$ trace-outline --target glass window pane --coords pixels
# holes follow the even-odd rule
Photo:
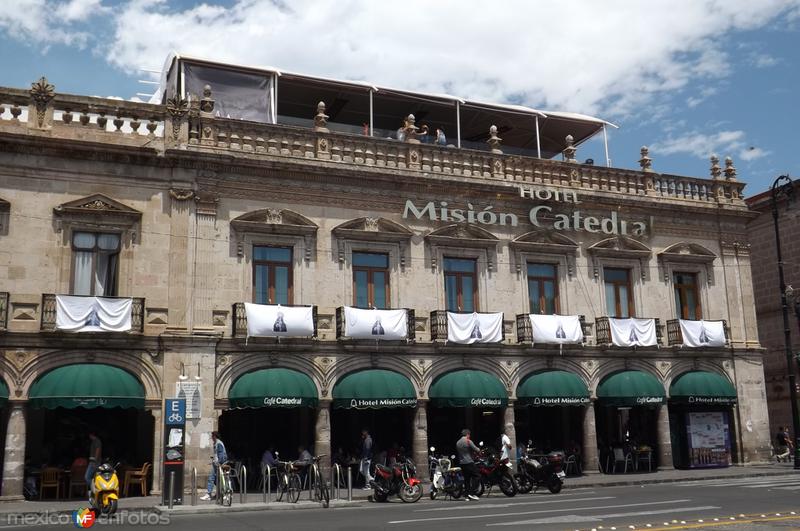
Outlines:
[[[628,287],[625,285],[618,285],[619,300],[620,306],[620,313],[619,318],[625,318],[630,317],[630,311],[628,303]]]
[[[73,276],[73,295],[91,295],[93,277],[92,264],[93,253],[77,251],[75,254],[75,258]]]
[[[269,269],[268,266],[260,265],[256,265],[254,269],[255,295],[255,302],[258,304],[268,304],[268,273]]]
[[[386,274],[380,271],[375,271],[373,274],[373,283],[374,299],[373,303],[376,308],[381,309],[387,308],[386,293],[386,287],[387,283]]]
[[[255,246],[253,253],[254,259],[257,260],[287,262],[291,262],[291,249],[279,247],[259,246]]]
[[[696,310],[696,305],[695,294],[692,288],[683,290],[686,296],[686,300],[688,309],[688,318],[694,320],[699,319]]]
[[[452,272],[464,272],[475,273],[475,259],[466,259],[444,258],[444,267],[445,271]]]
[[[604,270],[604,277],[606,281],[628,282],[628,270],[624,269],[606,268]]]
[[[94,249],[96,239],[94,234],[90,233],[81,232],[77,232],[73,234],[73,244],[76,248],[83,249]]]
[[[358,271],[354,271],[355,289],[355,303],[356,307],[366,308],[369,306],[368,293],[368,275],[367,271]]]
[[[275,297],[274,304],[289,304],[289,271],[287,267],[283,266],[275,266]]]
[[[352,264],[355,266],[359,266],[381,268],[388,268],[388,255],[380,253],[372,253],[354,252],[352,255]]]
[[[555,308],[555,283],[552,281],[544,281],[544,292],[545,304],[544,313],[551,315],[556,313]]]
[[[533,277],[541,277],[554,278],[556,275],[556,266],[552,264],[528,264],[528,276]]]
[[[475,303],[473,295],[473,278],[469,276],[461,276],[462,290],[462,311],[476,311],[475,307]]]
[[[676,286],[674,289],[674,293],[676,312],[676,316],[679,320],[684,318],[682,311],[683,303],[681,295],[681,289]]]
[[[614,285],[610,283],[606,283],[605,286],[607,311],[607,316],[613,317],[616,316],[616,309],[615,292]]]
[[[450,275],[445,275],[445,291],[447,310],[450,311],[458,311],[457,292],[457,277]]]
[[[531,313],[536,314],[541,314],[540,299],[539,281],[528,281],[529,289],[530,309]]]
[[[97,243],[99,248],[103,250],[117,250],[119,246],[120,239],[119,235],[115,234],[99,234],[97,237]]]

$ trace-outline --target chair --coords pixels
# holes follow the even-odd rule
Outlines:
[[[83,497],[87,493],[88,489],[85,477],[87,465],[73,465],[70,470],[67,497],[71,498],[76,487],[79,487],[79,497]]]
[[[637,453],[636,462],[636,467],[638,471],[640,465],[644,462],[646,462],[648,467],[648,472],[652,472],[652,450],[642,451]]]
[[[570,474],[570,470],[574,471],[575,475],[581,475],[581,469],[580,462],[577,455],[573,454],[568,457],[565,461],[565,472],[568,476]]]
[[[47,467],[42,470],[41,475],[41,481],[39,491],[39,499],[42,499],[44,490],[48,488],[52,489],[56,488],[56,499],[60,499],[61,480],[60,482],[61,474],[61,468]]]
[[[141,469],[132,469],[125,472],[124,487],[124,496],[128,498],[129,491],[130,484],[139,484],[141,488],[142,496],[147,496],[147,480],[152,465],[149,462],[144,464]]]
[[[624,463],[624,472],[622,473],[627,473],[628,465],[630,463],[632,469],[633,467],[633,459],[631,453],[625,453],[623,449],[619,447],[613,449],[614,462],[613,465],[613,473],[616,473],[617,469],[617,463]]]

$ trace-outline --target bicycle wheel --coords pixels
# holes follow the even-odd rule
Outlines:
[[[287,497],[287,501],[291,503],[296,503],[299,499],[302,488],[301,480],[298,474],[294,473],[290,475],[288,482]]]
[[[318,483],[320,486],[320,490],[321,498],[320,500],[324,508],[329,508],[330,499],[329,490],[327,485],[323,480]]]
[[[288,479],[285,475],[281,475],[279,479],[278,484],[276,490],[276,495],[277,494],[276,498],[277,502],[282,500],[283,496],[287,489]]]

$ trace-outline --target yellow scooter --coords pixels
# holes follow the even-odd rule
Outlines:
[[[94,477],[91,484],[90,495],[90,506],[97,516],[102,515],[110,516],[116,513],[118,505],[119,491],[119,481],[114,467],[107,463],[104,463],[97,467]]]

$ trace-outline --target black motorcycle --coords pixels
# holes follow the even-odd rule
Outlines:
[[[413,503],[419,500],[423,494],[421,481],[415,477],[416,471],[416,467],[410,459],[406,458],[401,462],[399,461],[393,466],[376,465],[374,480],[369,484],[374,490],[373,499],[378,502],[385,502],[390,495],[397,495],[404,503]]]
[[[515,496],[519,490],[512,472],[512,466],[508,458],[501,459],[494,453],[486,449],[482,448],[476,464],[480,474],[480,482],[478,485],[476,495],[481,497],[485,491],[490,491],[493,486],[497,485],[503,494],[509,497]],[[482,441],[479,446],[483,447]]]
[[[532,490],[536,491],[541,487],[546,487],[551,493],[556,494],[560,492],[563,486],[563,482],[566,475],[563,470],[563,462],[564,454],[560,452],[550,452],[539,461],[532,457],[533,450],[528,448],[525,455],[518,462],[518,473],[514,475],[519,493],[527,493]]]

